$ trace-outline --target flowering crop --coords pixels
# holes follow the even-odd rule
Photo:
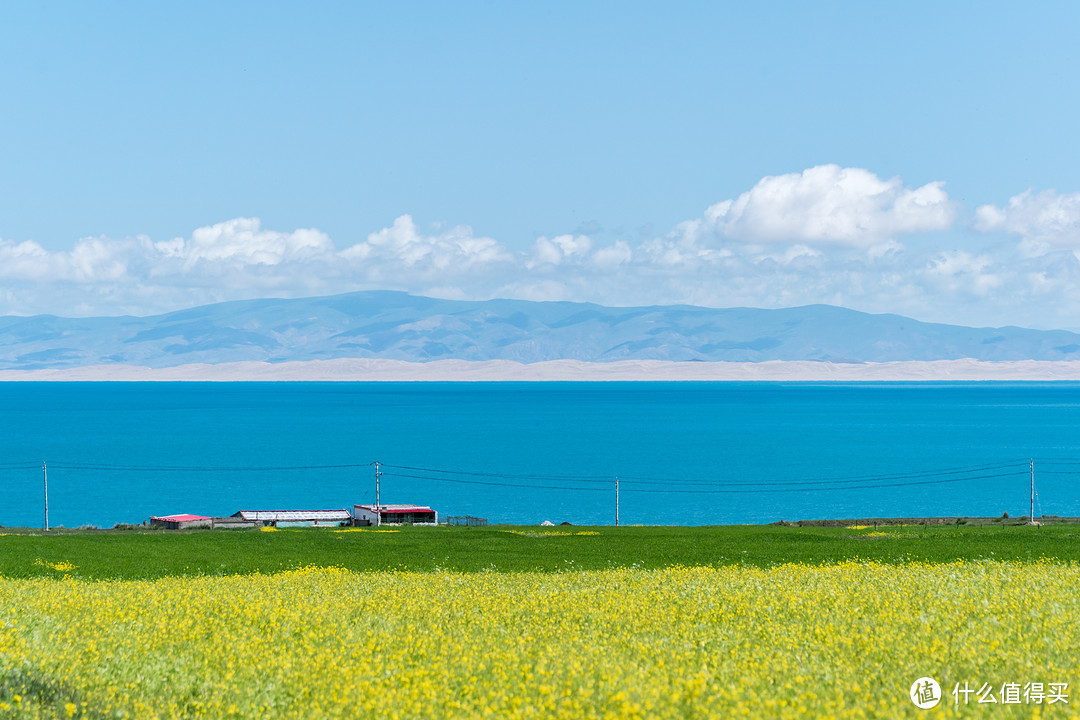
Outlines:
[[[949,692],[955,683],[1050,682],[1079,687],[1080,567],[1072,564],[983,562],[890,565],[847,562],[823,566],[621,569],[556,573],[354,572],[331,568],[308,568],[271,575],[169,578],[147,581],[89,581],[71,577],[0,580],[0,717],[202,717],[563,718],[814,717],[1028,716],[1071,717],[1080,709],[1080,694],[1053,705],[955,705]],[[907,696],[914,679],[935,676],[947,694],[933,711],[918,710]]]

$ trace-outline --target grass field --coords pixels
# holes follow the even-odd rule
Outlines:
[[[36,561],[72,563],[78,568],[71,574],[86,579],[148,579],[171,576],[271,573],[309,565],[336,566],[358,571],[405,569],[427,571],[438,569],[462,571],[496,570],[505,572],[640,567],[748,565],[762,567],[792,562],[821,564],[854,559],[893,564],[921,560],[934,563],[974,559],[1080,561],[1080,525],[994,526],[911,525],[905,526],[846,528],[760,526],[694,527],[532,527],[356,529],[347,531],[294,529],[275,531],[115,532],[111,531],[0,536],[0,575],[7,577],[46,577],[56,573]]]
[[[1080,660],[1080,570],[1077,528],[913,526],[885,528],[431,528],[170,533],[98,533],[0,536],[0,717],[177,718],[327,718],[366,715],[385,718],[1033,717],[1080,717]],[[918,710],[907,695],[913,680],[928,675],[940,681],[945,698],[933,711]],[[1014,686],[1021,703],[977,704],[977,693],[954,705],[956,683],[978,690],[989,683],[997,696]],[[1065,700],[1049,702],[1065,682]]]

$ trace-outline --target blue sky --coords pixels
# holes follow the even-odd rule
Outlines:
[[[1080,4],[974,3],[377,3],[26,3],[0,8],[0,313],[144,314],[223,299],[319,294],[380,287],[475,299],[500,296],[625,304],[664,303],[773,307],[821,302],[964,324],[1080,328],[1080,136],[1077,132]]]

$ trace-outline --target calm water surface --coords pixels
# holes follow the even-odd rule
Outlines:
[[[1080,383],[838,384],[790,383],[602,383],[0,383],[0,479],[5,490],[0,525],[42,525],[42,461],[48,462],[50,521],[68,526],[142,521],[151,515],[184,512],[223,515],[242,509],[321,509],[374,501],[374,460],[389,465],[381,483],[381,501],[427,503],[445,514],[476,514],[493,522],[603,524],[615,522],[614,477],[619,476],[622,523],[671,524],[753,523],[827,517],[1027,514],[1030,458],[1035,459],[1040,514],[1080,515]]]

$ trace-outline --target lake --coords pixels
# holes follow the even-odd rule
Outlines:
[[[0,525],[43,525],[43,462],[47,464],[51,525],[110,525],[171,513],[226,515],[242,509],[332,509],[375,501],[375,461],[381,462],[381,502],[427,504],[445,515],[475,515],[493,522],[613,524],[618,476],[620,520],[625,524],[728,524],[823,518],[1028,514],[1030,459],[1034,459],[1039,514],[1080,515],[1080,383],[710,383],[680,382],[452,383],[20,383],[0,383],[0,474],[6,490]]]

